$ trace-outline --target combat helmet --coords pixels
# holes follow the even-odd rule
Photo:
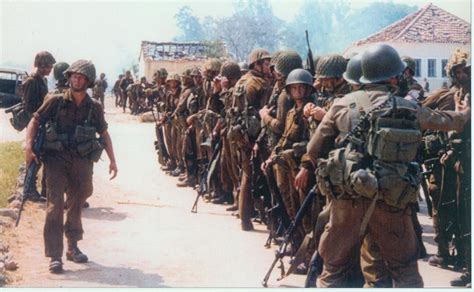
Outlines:
[[[284,51],[280,54],[275,63],[275,70],[280,73],[286,77],[291,72],[295,69],[301,68],[303,67],[302,60],[300,56],[296,51],[290,51],[292,50],[288,51]]]
[[[201,69],[197,66],[193,66],[193,68],[191,72],[191,76],[202,76]]]
[[[464,66],[469,65],[470,67],[469,52],[460,48],[457,48],[450,57],[445,67],[446,73],[452,81],[456,81],[455,70],[454,70],[457,66],[464,65]]]
[[[416,70],[416,63],[414,59],[408,56],[402,56],[401,59],[406,64],[406,68],[410,70],[412,75],[414,75]]]
[[[407,66],[401,59],[397,51],[389,45],[385,44],[377,44],[367,49],[361,56],[361,63],[363,75],[359,80],[364,84],[375,83],[389,79],[389,78],[399,76]]]
[[[54,78],[58,81],[63,81],[67,79],[64,73],[70,66],[68,63],[64,62],[59,62],[55,64],[53,68],[53,72]]]
[[[244,74],[249,71],[249,67],[247,63],[243,62],[241,62],[237,65],[239,65],[241,73]]]
[[[240,65],[235,62],[229,61],[227,61],[223,63],[219,74],[225,77],[230,80],[231,79],[239,79],[241,76],[242,75]]]
[[[285,87],[287,89],[289,85],[294,84],[305,84],[311,87],[312,87],[313,83],[313,78],[311,74],[306,70],[301,68],[299,68],[290,72],[286,80]]]
[[[212,58],[206,61],[203,66],[204,68],[204,70],[208,71],[219,72],[221,68],[222,63],[218,59]]]
[[[188,78],[192,78],[192,73],[191,75],[193,68],[192,66],[189,66],[185,68],[181,74],[182,79],[183,77]]]
[[[315,74],[317,78],[341,78],[344,72],[346,71],[347,63],[346,59],[342,55],[336,54],[330,54],[323,56],[318,60],[316,70],[316,74]]]
[[[166,68],[160,68],[157,72],[159,71],[160,73],[160,77],[162,78],[166,78],[168,76],[168,72],[167,72]]]
[[[173,80],[178,82],[181,83],[181,79],[179,74],[174,72],[171,72],[167,77],[165,82],[171,81]]]
[[[284,52],[283,50],[279,50],[279,51],[274,52],[271,56],[270,66],[273,67],[275,66],[277,61],[280,57],[283,52]]]
[[[46,51],[41,51],[36,54],[34,62],[34,67],[40,67],[51,66],[55,64],[57,62],[56,61],[52,54]]]
[[[258,61],[266,59],[271,59],[272,56],[271,55],[266,49],[260,48],[256,48],[258,49],[255,49],[249,54],[248,59],[248,63],[249,67],[253,67],[251,66]]]
[[[64,72],[64,75],[68,78],[74,73],[78,73],[83,75],[88,79],[89,83],[89,88],[90,86],[91,88],[95,81],[96,77],[96,71],[95,67],[91,61],[83,60],[79,60],[73,63],[72,63],[70,67]]]
[[[343,78],[348,82],[351,84],[359,85],[360,83],[360,78],[362,75],[361,59],[362,55],[358,54],[351,57],[347,65],[346,71],[343,74]]]

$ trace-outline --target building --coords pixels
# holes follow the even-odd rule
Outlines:
[[[161,43],[146,41],[142,41],[139,59],[140,63],[140,76],[145,76],[149,81],[152,80],[153,75],[158,69],[163,68],[167,69],[168,72],[174,72],[181,73],[186,67],[195,65],[200,66],[207,60],[209,55],[217,49],[224,51],[226,51],[222,43],[213,43],[189,42],[185,43],[171,42],[161,42]]]
[[[349,56],[353,53],[363,52],[368,47],[377,43],[385,43],[391,45],[399,52],[400,56],[409,56],[415,59],[417,65],[415,77],[421,85],[425,77],[430,84],[430,90],[438,88],[442,86],[443,82],[449,82],[444,69],[448,59],[455,48],[463,48],[470,51],[471,37],[471,24],[452,14],[430,3],[417,11],[386,27],[380,31],[366,38],[353,43],[350,47],[345,50],[344,56]]]

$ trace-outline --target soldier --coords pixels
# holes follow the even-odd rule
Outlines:
[[[23,96],[22,100],[24,108],[29,120],[32,116],[34,112],[36,112],[43,102],[45,97],[48,92],[48,89],[46,77],[50,74],[56,61],[52,55],[52,54],[46,51],[43,51],[36,54],[34,62],[35,72],[31,76],[27,77],[23,84]],[[34,183],[29,191],[31,195],[30,200],[34,202],[44,202],[46,195],[45,185],[43,179],[41,194],[37,191],[36,182],[38,178],[34,178]]]
[[[416,81],[414,77],[416,68],[416,64],[414,60],[410,57],[406,56],[402,56],[401,58],[404,63],[408,64],[402,75],[400,79],[399,91],[398,95],[401,96],[406,97],[406,99],[410,100],[416,103],[422,101],[424,98],[424,91],[422,86]]]
[[[242,173],[240,186],[239,201],[239,212],[242,230],[246,231],[253,230],[253,225],[251,220],[253,209],[253,201],[250,188],[250,180],[252,175],[251,160],[251,155],[252,149],[260,130],[260,122],[258,118],[258,111],[267,101],[271,88],[265,76],[271,74],[270,65],[271,55],[267,50],[259,48],[252,51],[249,55],[249,72],[240,78],[239,82],[235,86],[233,101],[233,105],[242,116],[242,125],[239,131],[235,120],[232,128],[236,128],[236,132],[242,131],[241,134],[231,132],[232,136],[240,138],[236,140],[231,139],[231,143],[234,143],[239,149],[241,160]]]
[[[77,242],[82,239],[83,231],[81,221],[81,208],[86,199],[92,194],[93,190],[92,182],[93,162],[99,159],[101,151],[104,147],[110,160],[109,170],[112,179],[117,175],[117,169],[111,139],[108,133],[102,106],[87,95],[86,90],[93,85],[95,78],[95,66],[89,61],[77,60],[65,73],[69,80],[71,89],[66,91],[62,94],[52,94],[47,97],[45,102],[34,114],[28,126],[25,153],[27,165],[37,158],[32,150],[34,138],[40,125],[46,125],[47,131],[44,159],[44,166],[46,170],[46,180],[48,201],[44,231],[44,240],[46,256],[51,258],[49,269],[51,273],[62,273],[63,233],[67,236],[67,246],[66,259],[78,263],[88,262],[88,257],[78,249]],[[66,215],[66,221],[63,225],[63,207],[65,190],[71,203]],[[48,149],[47,145],[56,145],[58,141],[63,148]],[[104,142],[103,146],[96,137],[97,132]],[[54,131],[56,135],[49,135]]]
[[[128,96],[127,93],[127,89],[130,85],[134,83],[133,76],[132,78],[131,71],[127,70],[124,77],[121,80],[119,84],[119,88],[121,89],[122,99],[122,104],[124,114],[127,104],[127,100]]]
[[[105,92],[108,86],[107,82],[105,78],[105,74],[103,73],[100,74],[100,79],[96,80],[94,84],[93,91],[93,98],[100,101],[103,106],[104,106],[104,102]]]
[[[179,157],[177,145],[180,138],[179,131],[177,123],[177,119],[173,118],[172,116],[176,109],[181,93],[181,79],[179,74],[171,72],[166,79],[166,88],[167,88],[165,96],[164,114],[163,119],[159,122],[164,128],[164,132],[167,149],[170,157],[168,165],[162,169],[162,170],[171,172],[175,170],[179,163]]]
[[[172,172],[172,176],[178,176],[185,173],[187,171],[186,175],[187,177],[181,185],[194,186],[196,182],[196,178],[194,172],[195,171],[193,157],[194,153],[187,153],[188,156],[185,157],[185,147],[183,143],[186,142],[191,143],[191,141],[184,141],[186,137],[186,133],[185,132],[188,126],[186,120],[189,114],[188,105],[188,99],[193,93],[195,88],[193,80],[191,75],[192,67],[188,67],[181,73],[181,79],[182,89],[176,109],[172,116],[178,133],[177,147],[178,162],[178,166],[175,171]]]
[[[218,112],[220,118],[216,126],[213,131],[214,140],[220,137],[222,146],[220,150],[220,156],[218,178],[219,178],[220,192],[211,202],[217,204],[230,203],[235,205],[227,209],[230,211],[237,211],[237,197],[233,196],[234,190],[237,191],[239,183],[239,172],[236,148],[231,147],[228,136],[228,128],[230,124],[230,113],[232,106],[232,98],[235,85],[241,77],[241,72],[238,64],[232,61],[228,61],[221,65],[219,78],[215,78],[213,86],[213,99],[217,101],[221,101],[223,109]]]
[[[299,179],[296,176],[298,169],[304,169],[311,173],[313,172],[313,166],[309,157],[305,154],[307,142],[309,141],[310,135],[306,119],[303,114],[303,109],[306,103],[311,100],[311,96],[314,90],[313,86],[313,78],[309,72],[301,68],[291,71],[286,80],[285,89],[294,102],[294,106],[288,111],[284,125],[285,129],[278,143],[272,150],[270,158],[262,164],[262,169],[265,169],[276,160],[275,167],[279,175],[278,186],[282,195],[288,215],[293,220],[297,212],[309,191],[310,187],[314,185],[314,176],[307,175],[305,179]],[[311,233],[312,228],[311,221],[311,214],[306,214],[303,219],[303,228],[299,230],[295,238],[295,248],[299,246],[305,234]],[[302,273],[306,267],[300,267]],[[310,257],[306,259],[309,261]]]
[[[115,105],[116,107],[121,105],[121,90],[119,86],[122,79],[124,75],[122,74],[121,73],[118,77],[118,78],[114,85],[113,90],[112,88],[115,98]]]
[[[319,125],[308,146],[308,152],[314,165],[318,164],[318,183],[323,194],[333,197],[330,220],[323,233],[318,249],[324,261],[323,271],[318,280],[318,287],[342,287],[345,282],[345,275],[352,265],[351,256],[362,237],[367,234],[379,248],[395,287],[423,287],[423,282],[417,268],[417,243],[408,205],[415,202],[419,185],[419,169],[413,162],[416,155],[421,134],[420,129],[436,129],[441,130],[462,129],[470,114],[470,109],[466,102],[458,102],[456,112],[437,112],[423,107],[419,107],[391,93],[405,67],[396,51],[388,45],[380,44],[370,48],[362,54],[362,67],[363,75],[360,81],[366,84],[363,91],[359,90],[335,101]],[[387,139],[381,133],[387,130],[398,142]],[[407,145],[402,153],[397,148],[401,145]],[[334,148],[329,154],[328,159],[318,161]],[[379,135],[377,141],[382,144],[376,144],[373,135]],[[364,161],[374,161],[368,165],[363,165]],[[362,119],[368,119],[368,123],[358,122]],[[419,141],[409,144],[402,141]],[[363,149],[368,149],[366,158]]]
[[[62,93],[68,89],[69,87],[68,81],[64,74],[65,71],[69,68],[69,64],[68,64],[64,62],[59,62],[54,65],[53,72],[54,77],[57,81],[55,90],[52,92],[56,94],[58,93]]]
[[[434,158],[436,162],[425,166],[432,171],[429,180],[429,193],[433,203],[433,222],[435,233],[435,240],[437,244],[437,253],[428,260],[429,265],[444,267],[454,265],[455,269],[461,269],[466,266],[466,260],[469,265],[468,273],[463,276],[462,281],[455,282],[456,286],[463,286],[470,283],[470,244],[466,245],[467,238],[463,235],[471,231],[466,231],[465,219],[469,217],[470,212],[466,212],[467,206],[466,202],[470,201],[470,194],[463,182],[469,176],[462,169],[469,169],[470,156],[470,150],[466,151],[466,147],[470,142],[470,128],[468,124],[462,133],[426,133],[425,138],[427,147],[435,156],[425,158]],[[454,110],[456,97],[464,97],[470,93],[470,79],[466,67],[468,59],[468,51],[457,49],[450,58],[445,69],[452,83],[451,88],[436,90],[422,102],[424,106],[439,110]],[[455,258],[451,258],[449,245],[453,239],[457,254]],[[429,149],[439,143],[430,143],[430,141],[441,141],[439,149]],[[469,253],[468,258],[465,253]]]

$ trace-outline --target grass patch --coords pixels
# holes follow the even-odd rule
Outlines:
[[[0,143],[0,208],[6,207],[7,203],[7,199],[10,195],[15,189],[16,185],[16,180],[19,174],[18,170],[19,166],[24,160],[24,156],[23,151],[21,145],[22,142],[7,142],[3,143]]]

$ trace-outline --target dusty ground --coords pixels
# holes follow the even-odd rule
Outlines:
[[[139,123],[135,117],[124,115],[113,107],[110,98],[106,111],[119,169],[119,176],[113,182],[108,179],[108,160],[105,154],[95,168],[94,181],[94,194],[89,201],[92,207],[83,211],[84,239],[80,244],[81,249],[90,257],[88,264],[76,264],[65,261],[65,274],[53,275],[48,272],[48,261],[44,256],[43,249],[42,228],[44,220],[44,206],[28,203],[19,227],[11,230],[8,236],[12,252],[21,267],[12,275],[15,281],[8,287],[261,287],[260,283],[274,257],[273,251],[263,248],[267,234],[264,226],[256,224],[256,232],[242,232],[238,220],[225,211],[224,207],[200,202],[197,214],[192,214],[190,210],[195,198],[195,192],[188,188],[180,189],[175,186],[176,179],[167,176],[159,170],[153,148],[154,132],[152,124]],[[460,274],[428,266],[426,259],[419,262],[420,270],[425,282],[425,287],[449,287],[449,280]],[[269,283],[271,287],[303,287],[305,277],[293,275],[280,282],[275,281],[280,271],[275,269]],[[24,133],[18,134],[11,130],[4,113],[0,110],[0,141],[23,139]],[[420,218],[425,232],[424,239],[429,252],[435,253],[431,224],[424,208]]]

